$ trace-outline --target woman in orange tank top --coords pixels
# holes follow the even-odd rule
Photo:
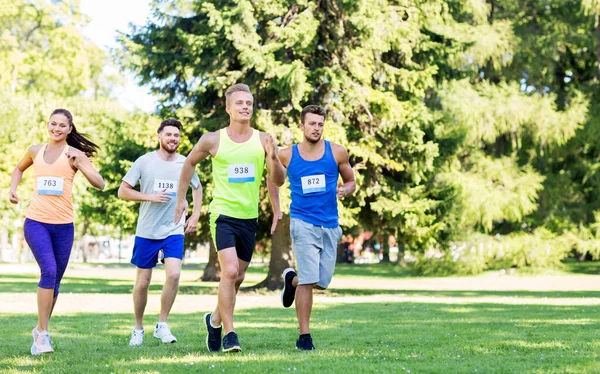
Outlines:
[[[37,291],[38,315],[38,325],[32,330],[33,342],[31,349],[32,354],[52,353],[51,339],[48,330],[48,322],[57,299],[61,279],[67,266],[74,238],[73,213],[71,196],[73,179],[77,171],[81,172],[92,186],[102,190],[104,186],[104,180],[88,159],[97,153],[98,147],[84,135],[77,132],[70,112],[65,109],[57,109],[52,112],[47,126],[49,137],[48,143],[31,146],[13,170],[9,199],[14,205],[19,202],[16,190],[25,170],[33,165],[35,178],[34,191],[30,205],[27,211],[24,226],[25,238],[40,268],[41,276]]]

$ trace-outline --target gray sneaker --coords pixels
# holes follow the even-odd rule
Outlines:
[[[155,338],[159,339],[164,343],[173,343],[177,342],[177,341],[176,337],[172,334],[168,326],[169,325],[164,324],[159,326],[157,323],[153,334]]]
[[[131,337],[129,344],[129,346],[142,346],[144,337],[144,330],[139,330],[133,329]]]
[[[40,333],[35,327],[32,331],[33,343],[31,347],[31,355],[38,355],[50,353],[53,353],[54,351],[50,343],[50,337],[47,331]]]

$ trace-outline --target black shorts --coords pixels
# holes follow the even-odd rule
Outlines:
[[[235,246],[238,258],[249,263],[252,257],[255,245],[258,222],[257,218],[249,219],[240,219],[218,214],[214,220],[212,214],[209,214],[209,219],[211,234],[217,251]]]

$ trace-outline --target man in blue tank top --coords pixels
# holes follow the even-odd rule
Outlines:
[[[290,231],[293,249],[295,253],[298,273],[291,267],[283,271],[284,285],[282,296],[283,307],[290,307],[295,299],[300,335],[295,347],[302,350],[315,350],[309,330],[309,323],[313,300],[312,288],[326,289],[332,278],[336,260],[337,246],[342,234],[338,221],[337,200],[355,192],[356,186],[347,150],[342,146],[322,139],[326,114],[324,109],[315,105],[309,105],[302,110],[300,127],[304,137],[303,141],[279,152],[280,161],[287,169],[291,192],[290,221]],[[340,174],[343,183],[337,184]]]

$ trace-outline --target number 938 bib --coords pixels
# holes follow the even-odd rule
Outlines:
[[[255,182],[255,164],[232,164],[228,166],[228,183],[240,183]]]

